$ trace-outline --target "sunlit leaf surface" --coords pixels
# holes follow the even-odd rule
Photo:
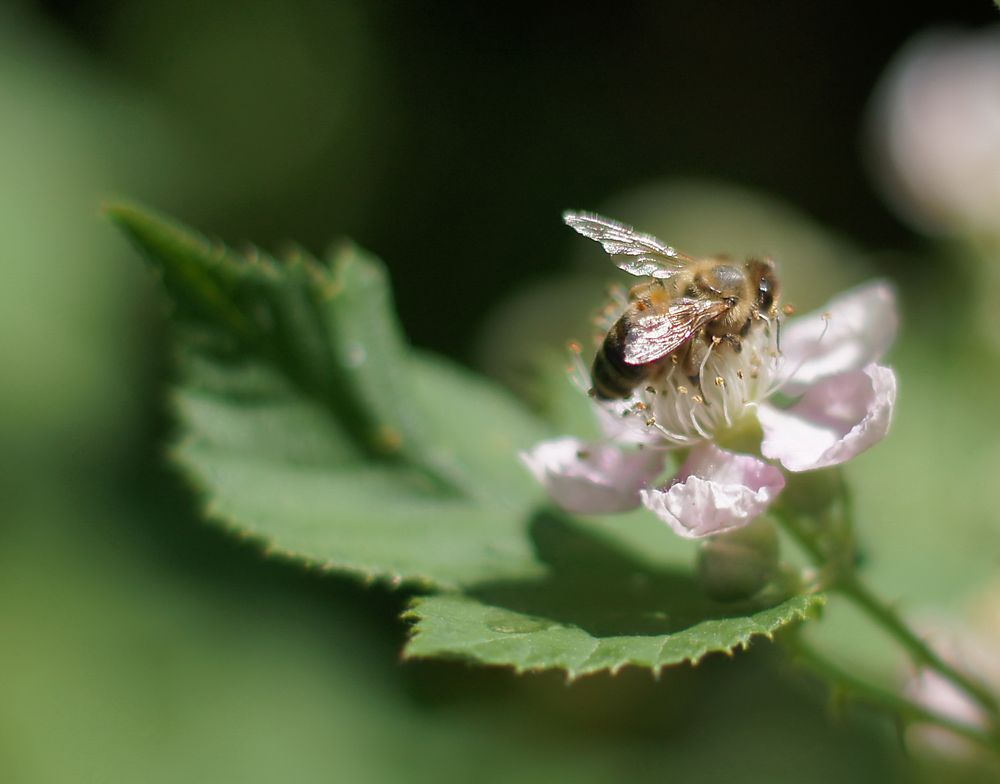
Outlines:
[[[384,273],[377,261],[346,245],[329,266],[299,251],[282,262],[258,252],[242,255],[135,208],[114,207],[110,213],[154,262],[174,303],[181,382],[175,397],[182,430],[174,455],[204,495],[209,515],[241,533],[260,539],[268,549],[322,567],[390,581],[452,587],[488,580],[536,576],[542,571],[524,531],[529,511],[539,494],[515,454],[545,434],[541,426],[503,394],[443,360],[422,358],[409,351],[395,323]]]
[[[560,669],[571,678],[604,670],[615,672],[628,665],[658,669],[684,662],[696,663],[709,653],[729,653],[748,646],[755,636],[769,637],[789,624],[816,616],[826,600],[821,594],[799,595],[776,605],[722,604],[710,601],[688,573],[672,569],[651,568],[599,536],[572,528],[558,519],[541,516],[533,528],[537,549],[550,565],[550,574],[540,582],[498,583],[464,595],[439,595],[415,599],[406,617],[415,623],[405,655],[416,658],[438,656],[512,668],[516,671]]]

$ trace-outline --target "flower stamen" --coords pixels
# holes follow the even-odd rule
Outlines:
[[[725,394],[726,384],[725,378],[721,376],[717,376],[715,379],[716,386],[723,390],[721,396],[723,415],[727,426],[731,426],[731,421],[728,402],[728,395]]]
[[[794,379],[797,374],[806,363],[816,357],[820,352],[822,341],[827,334],[832,320],[831,314],[828,312],[822,314],[823,323],[823,327],[821,332],[814,344],[811,351],[805,352],[791,372],[784,374],[779,374],[777,381],[766,390],[764,397],[770,397],[778,392]]]

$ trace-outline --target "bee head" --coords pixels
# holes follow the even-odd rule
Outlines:
[[[770,314],[773,310],[778,299],[780,290],[774,263],[769,259],[749,259],[746,264],[747,271],[756,291],[756,307],[761,314]]]
[[[698,282],[702,288],[712,295],[721,297],[727,300],[738,300],[739,296],[745,291],[746,282],[745,273],[738,266],[726,263],[721,263],[714,266]]]

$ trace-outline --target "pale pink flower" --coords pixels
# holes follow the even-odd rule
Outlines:
[[[941,656],[952,665],[980,680],[987,688],[1000,689],[1000,583],[992,582],[969,601],[961,619],[956,619],[953,613],[928,619],[922,625],[928,639]],[[924,668],[911,675],[904,688],[905,694],[926,709],[968,726],[986,730],[990,729],[990,718],[982,708],[951,682],[932,670]],[[950,756],[970,756],[976,751],[967,741],[942,729],[926,725],[917,725],[909,730],[910,742]]]
[[[639,505],[640,491],[657,477],[663,470],[664,454],[657,450],[648,450],[627,452],[615,446],[599,443],[588,444],[570,437],[565,437],[543,442],[521,456],[523,461],[539,482],[545,486],[554,501],[568,511],[585,514],[606,514],[626,511]]]
[[[741,353],[722,346],[710,355],[702,371],[702,390],[694,389],[675,364],[639,387],[625,401],[593,401],[606,438],[602,442],[586,444],[570,437],[547,441],[522,454],[522,459],[558,505],[579,514],[605,514],[645,506],[685,539],[723,534],[749,524],[772,503],[786,483],[779,466],[796,473],[841,464],[878,442],[888,431],[896,395],[894,371],[877,363],[893,341],[897,326],[896,300],[891,286],[877,281],[834,298],[822,311],[796,318],[781,327],[779,352],[777,328],[758,326],[744,340]],[[757,454],[739,454],[718,446],[735,433],[754,432],[756,422],[763,434]],[[668,482],[659,482],[668,450],[690,449],[679,471]],[[798,399],[789,407],[780,407],[770,399],[778,391]],[[590,387],[583,370],[578,384]]]
[[[751,456],[737,454],[721,449],[709,441],[694,448],[678,473],[667,487],[640,490],[641,502],[682,537],[692,539],[725,533],[743,526],[763,512],[785,485],[785,479],[777,468]]]

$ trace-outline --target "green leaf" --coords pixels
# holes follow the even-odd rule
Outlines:
[[[591,399],[574,382],[571,375],[578,372],[571,363],[588,361],[573,356],[570,349],[560,352],[545,352],[533,366],[533,375],[527,391],[530,398],[548,422],[552,422],[557,432],[569,433],[586,440],[596,440],[602,437],[598,419],[595,415]]]
[[[755,636],[773,637],[774,633],[791,623],[813,617],[824,600],[817,594],[796,596],[776,606],[747,615],[705,619],[666,633],[600,636],[580,626],[484,603],[472,597],[456,594],[439,594],[415,599],[406,617],[417,621],[405,652],[407,658],[444,658],[465,660],[479,664],[506,666],[519,672],[556,669],[565,671],[571,679],[605,670],[614,673],[627,666],[645,667],[655,670],[685,662],[695,664],[710,653],[732,654],[737,648],[746,649]]]
[[[255,250],[243,256],[171,222],[133,207],[115,206],[108,211],[156,266],[173,301],[181,382],[174,397],[182,434],[172,454],[205,497],[208,514],[241,534],[260,540],[268,551],[367,578],[452,588],[496,580],[536,577],[544,573],[526,533],[531,509],[539,502],[539,490],[517,459],[517,453],[545,436],[545,430],[512,399],[460,369],[410,351],[395,321],[386,275],[379,262],[346,244],[327,265],[298,250],[281,262]]]
[[[411,658],[442,657],[513,668],[517,672],[552,669],[564,670],[571,679],[603,670],[614,672],[626,666],[660,668],[685,662],[696,663],[709,653],[730,653],[749,646],[755,636],[769,637],[789,624],[816,616],[826,600],[821,594],[798,595],[776,604],[722,604],[709,600],[688,572],[652,567],[592,533],[571,527],[555,518],[540,517],[534,528],[536,547],[552,568],[545,578],[534,582],[499,583],[462,594],[447,594],[416,598],[404,617],[416,623],[404,655]]]

